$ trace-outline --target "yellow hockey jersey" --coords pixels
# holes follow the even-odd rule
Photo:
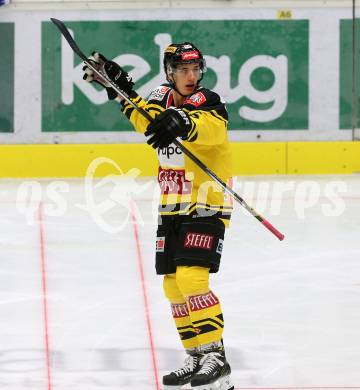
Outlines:
[[[157,149],[157,153],[159,162],[158,177],[161,193],[159,211],[160,215],[169,215],[178,214],[206,216],[214,215],[219,217],[228,225],[232,209],[232,199],[223,191],[221,187],[185,155],[172,143],[167,148]],[[225,105],[221,100],[218,94],[208,89],[200,87],[184,101],[183,105],[179,107],[187,113],[193,122],[192,128],[188,135],[188,139],[180,142],[227,184],[231,186],[232,163],[230,147],[227,134],[228,116]],[[154,89],[147,100],[133,92],[130,99],[138,106],[145,110],[153,117],[170,107],[174,105],[173,92],[169,85],[164,84]],[[150,122],[127,102],[123,101],[122,110],[138,132],[144,133]]]

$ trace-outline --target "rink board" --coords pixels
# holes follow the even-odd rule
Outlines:
[[[137,174],[143,176],[155,176],[157,172],[157,162],[156,153],[145,144],[68,144],[64,145],[0,145],[0,178],[54,177],[84,177],[91,162],[100,157],[106,158],[105,163],[100,164],[94,173],[95,177],[103,177],[109,174],[118,172],[120,168],[124,173],[134,168],[138,169]],[[233,157],[233,175],[282,174],[343,174],[360,172],[360,142],[279,142],[257,143],[232,143]]]

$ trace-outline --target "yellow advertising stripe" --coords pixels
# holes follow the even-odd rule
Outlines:
[[[157,176],[157,159],[156,152],[146,144],[101,144],[91,145],[87,144],[43,145],[0,145],[0,177],[4,178],[53,177],[84,177],[91,162],[97,158],[104,157],[114,161],[124,173],[133,168],[139,169],[141,176]],[[103,177],[109,174],[121,174],[114,164],[108,163],[106,161],[99,166],[94,175],[97,177]]]
[[[156,176],[158,166],[156,152],[146,144],[84,144],[44,145],[0,145],[0,177],[4,178],[69,177],[84,177],[89,165],[95,158],[102,157],[113,160],[124,173],[133,168],[140,169],[140,176]],[[338,142],[255,142],[231,143],[233,154],[233,169],[234,175],[298,174],[335,174],[360,172],[360,142]],[[96,177],[103,177],[109,174],[119,174],[114,164],[103,163],[95,173]]]
[[[287,174],[344,174],[360,172],[360,142],[346,142],[300,142],[288,143],[288,163]]]
[[[232,143],[234,167],[234,175],[278,174],[336,174],[340,173],[345,174],[360,172],[360,142],[352,141],[312,142],[275,142],[253,143]]]
[[[286,142],[246,142],[242,143],[233,142],[231,145],[233,156],[233,168],[234,176],[239,175],[275,174],[286,174]]]

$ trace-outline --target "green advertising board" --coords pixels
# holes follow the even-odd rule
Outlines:
[[[0,23],[0,92],[1,90],[0,99],[0,132],[7,133],[14,131],[14,23]]]
[[[136,89],[144,98],[154,88],[165,81],[161,63],[163,50],[171,42],[192,41],[205,54],[208,70],[202,83],[205,87],[213,89],[221,95],[227,103],[230,119],[230,129],[267,129],[271,130],[286,129],[308,129],[309,93],[309,22],[305,20],[206,20],[202,21],[90,21],[66,23],[83,52],[90,54],[95,50],[114,60],[131,72],[136,83]],[[42,22],[42,132],[71,131],[111,131],[132,130],[131,126],[117,108],[115,102],[107,102],[106,93],[82,80],[81,62],[72,52],[51,22]]]
[[[358,34],[355,40],[356,45],[355,49],[355,53],[353,53],[353,20],[340,20],[340,99],[339,103],[340,119],[340,129],[351,129],[353,126],[353,113],[355,116],[355,124],[357,128],[360,127],[360,98],[359,94],[360,88],[360,58],[359,54],[360,50],[360,40]],[[360,27],[360,19],[356,19],[356,31],[359,31]],[[353,85],[356,98],[355,102],[355,106],[353,109]],[[355,55],[355,73],[353,76],[353,55]]]

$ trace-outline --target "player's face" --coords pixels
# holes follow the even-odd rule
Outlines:
[[[195,63],[186,64],[178,65],[175,71],[172,76],[177,88],[180,93],[184,95],[188,95],[192,94],[195,90],[197,86],[197,81],[199,80],[200,76],[201,69],[199,64]]]

